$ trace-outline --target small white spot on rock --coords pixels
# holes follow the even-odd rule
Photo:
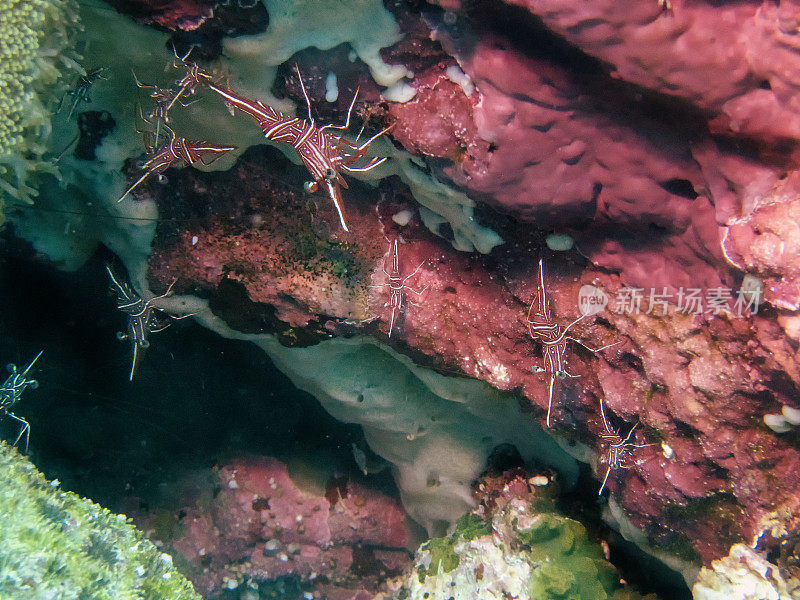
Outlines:
[[[326,79],[326,93],[325,97],[326,101],[331,102],[335,102],[338,98],[339,92],[337,82],[337,78],[336,73],[330,72]]]
[[[409,84],[401,80],[384,90],[382,95],[386,100],[394,102],[403,103],[410,101],[415,95],[417,90],[409,85]]]
[[[238,489],[238,485],[236,481],[232,479],[228,481],[228,487],[231,489]]]
[[[198,242],[198,236],[192,236],[191,241],[191,245],[195,246]]]
[[[470,96],[475,89],[470,77],[466,74],[457,65],[453,65],[447,68],[446,73],[447,77],[454,83],[460,86],[464,92],[466,96]]]
[[[409,210],[402,210],[392,216],[392,220],[397,224],[401,226],[404,226],[408,224],[413,215],[413,211]]]
[[[791,424],[780,414],[766,414],[763,418],[764,423],[775,432],[779,434],[789,432],[792,428]]]
[[[662,449],[662,453],[665,458],[670,459],[674,456],[674,452],[672,448],[665,442],[662,441],[661,444]]]
[[[794,408],[787,406],[782,406],[782,414],[786,421],[795,426],[800,425],[800,409]]]
[[[755,276],[750,274],[746,274],[743,279],[741,286],[741,293],[743,298],[757,307],[763,300],[763,288],[764,286],[762,280]]]

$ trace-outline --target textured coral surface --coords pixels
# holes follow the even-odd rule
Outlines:
[[[109,235],[140,286],[194,297],[203,322],[229,334],[274,334],[283,345],[311,347],[330,337],[378,340],[413,362],[452,377],[476,378],[517,396],[529,419],[545,423],[571,453],[591,464],[595,483],[582,501],[593,506],[602,481],[623,530],[632,524],[659,555],[708,566],[739,542],[777,552],[800,533],[800,448],[797,428],[784,418],[800,409],[798,221],[798,10],[797,3],[521,0],[420,3],[400,1],[353,2],[317,7],[308,1],[259,21],[258,35],[222,41],[222,17],[180,2],[188,21],[162,11],[166,5],[147,3],[172,30],[204,23],[217,37],[198,40],[198,57],[218,81],[266,102],[297,103],[299,118],[306,118],[305,90],[318,123],[341,123],[357,87],[352,137],[365,119],[364,136],[392,126],[365,157],[386,154],[390,160],[365,176],[342,173],[350,188],[341,190],[351,232],[341,231],[333,205],[324,192],[306,193],[309,170],[285,158],[297,154],[289,144],[245,148],[263,133],[249,117],[229,116],[215,93],[202,90],[191,107],[174,106],[174,117],[188,137],[192,125],[239,148],[217,172],[170,169],[164,182],[152,177],[116,208],[112,218],[148,220],[155,205],[159,216],[153,244],[122,232]],[[290,574],[285,564],[295,555],[293,575],[310,579],[322,554],[339,553],[329,576],[349,586],[357,538],[335,545],[335,499],[299,499],[322,523],[290,539],[301,551],[284,561],[267,553],[269,510],[252,508],[253,497],[270,493],[247,473],[281,471],[274,462],[254,462],[220,468],[222,512],[187,501],[195,525],[190,536],[174,544],[197,571],[210,559],[238,585],[242,560],[263,578]],[[542,325],[525,320],[532,301],[546,292],[552,322],[571,329],[562,349],[543,343]],[[307,13],[345,16],[342,23],[296,29]],[[133,140],[132,128],[98,147],[99,161]],[[580,319],[579,300],[588,294],[601,305],[598,314]],[[101,164],[88,163],[86,179],[107,196],[113,185],[99,186]],[[379,533],[393,538],[387,574],[401,552],[398,530]],[[172,57],[154,41],[143,63]],[[226,584],[198,571],[198,580],[209,591]],[[130,183],[141,177],[137,156],[126,164]],[[365,15],[375,14],[376,30],[358,32]],[[53,231],[76,231],[71,221],[54,219]],[[133,101],[104,109],[134,115]],[[437,479],[419,484],[435,498]],[[230,531],[230,548],[212,529]],[[70,248],[52,233],[52,247]],[[375,12],[346,13],[363,5]]]
[[[77,598],[81,597],[156,600],[162,598],[172,598],[176,600],[196,600],[200,598],[186,579],[174,569],[171,557],[161,552],[122,515],[116,515],[84,498],[60,489],[58,480],[49,481],[25,458],[4,442],[0,442],[0,513],[3,517],[0,527],[0,563],[2,567],[0,590],[4,599],[13,600],[32,598]]]
[[[629,441],[638,445],[627,470],[611,464],[607,488],[654,545],[685,559],[706,561],[726,554],[732,542],[752,540],[799,507],[794,485],[800,475],[800,455],[794,437],[777,435],[763,424],[763,415],[797,406],[797,349],[775,311],[796,305],[794,179],[781,172],[792,159],[781,139],[791,136],[791,118],[774,119],[787,128],[775,136],[764,127],[720,130],[721,117],[765,90],[755,67],[737,52],[715,52],[734,29],[720,26],[740,13],[748,28],[775,16],[773,9],[749,10],[746,5],[696,8],[673,4],[671,14],[642,1],[633,10],[610,9],[599,23],[566,7],[503,8],[490,18],[478,3],[458,12],[429,16],[432,33],[402,7],[394,7],[407,38],[383,53],[414,71],[412,100],[373,107],[394,125],[393,138],[471,196],[510,215],[479,211],[480,220],[507,241],[487,256],[457,252],[448,244],[446,227],[430,233],[408,187],[396,179],[381,182],[377,189],[354,185],[344,193],[352,234],[340,232],[327,199],[301,192],[302,170],[265,151],[251,151],[229,174],[175,174],[171,185],[183,200],[177,204],[157,185],[150,188],[164,215],[151,261],[151,279],[163,286],[177,277],[177,289],[210,296],[213,310],[240,331],[277,333],[287,345],[305,345],[331,335],[371,332],[441,371],[478,377],[503,390],[519,390],[540,417],[549,404],[550,378],[532,368],[542,365],[542,344],[532,340],[524,317],[538,285],[537,263],[542,256],[553,319],[564,327],[580,316],[576,302],[580,286],[593,285],[611,299],[605,312],[569,330],[589,347],[618,344],[598,354],[569,341],[565,364],[573,377],[553,380],[553,427],[596,450],[598,478],[606,474],[608,445],[601,436],[637,428]],[[677,311],[676,298],[689,287],[707,291],[732,287],[728,313],[709,305],[695,311]],[[756,315],[734,309],[744,270],[762,281],[767,302]],[[391,313],[387,275],[396,238],[401,275],[409,276],[401,310]],[[558,255],[547,250],[544,237],[554,232],[572,234],[579,252]],[[672,52],[676,37],[696,45],[713,26],[721,37],[705,49]],[[641,303],[622,310],[620,288],[640,287]],[[670,305],[654,305],[649,291],[671,295]],[[642,47],[628,40],[639,30],[648,32]],[[730,139],[747,135],[755,141],[733,145]],[[605,401],[607,424],[600,417],[599,402]]]
[[[537,600],[612,598],[616,600],[636,600],[643,597],[632,590],[623,588],[618,574],[604,557],[600,546],[590,541],[585,528],[577,521],[558,514],[546,487],[535,487],[534,483],[546,486],[549,479],[542,475],[528,479],[521,473],[508,472],[498,477],[487,477],[476,485],[478,509],[460,518],[450,536],[434,538],[419,546],[413,566],[394,597],[422,600],[449,596],[455,600],[469,600],[473,598],[502,597]]]

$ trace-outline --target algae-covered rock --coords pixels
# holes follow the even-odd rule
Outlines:
[[[605,558],[599,545],[590,540],[583,525],[556,512],[550,500],[538,496],[517,477],[505,490],[517,490],[504,497],[483,503],[479,508],[460,519],[449,536],[432,539],[422,545],[417,553],[413,569],[395,595],[398,600],[473,600],[477,598],[514,598],[520,600],[634,600],[642,597],[634,591],[624,587],[616,570]]]
[[[90,598],[94,600],[200,600],[189,582],[173,568],[171,556],[162,553],[122,515],[115,514],[75,494],[60,490],[57,480],[49,481],[24,457],[4,442],[0,442],[0,597],[4,600],[68,600]]]

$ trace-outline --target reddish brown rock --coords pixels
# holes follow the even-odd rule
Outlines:
[[[722,242],[728,261],[744,272],[758,277],[764,284],[764,299],[779,308],[795,311],[800,307],[800,172],[795,171],[783,180],[778,181],[753,203],[749,213],[736,218],[731,218]]]
[[[202,476],[192,477],[195,487],[187,492],[180,502],[180,527],[165,530],[155,529],[153,536],[179,556],[186,575],[202,595],[216,597],[225,589],[252,584],[268,585],[284,576],[297,577],[306,590],[313,590],[341,600],[358,600],[366,595],[371,598],[386,577],[400,572],[411,556],[406,548],[411,542],[403,511],[396,500],[354,483],[339,482],[335,494],[327,496],[304,491],[292,481],[284,464],[274,458],[252,457],[232,461],[215,469],[209,478]],[[154,514],[141,518],[142,526],[151,529],[164,513],[155,509]],[[198,483],[208,479],[208,488]]]
[[[591,348],[621,342],[598,355],[570,341],[564,366],[577,377],[554,381],[553,428],[598,451],[597,479],[604,478],[608,448],[599,403],[604,401],[609,428],[624,437],[636,424],[631,469],[613,468],[605,488],[659,549],[706,562],[724,555],[737,540],[750,544],[765,529],[796,535],[800,469],[795,433],[777,434],[764,425],[764,416],[798,404],[797,324],[775,311],[797,302],[796,276],[794,175],[780,179],[791,163],[791,153],[778,142],[780,118],[767,123],[751,120],[752,143],[731,143],[712,132],[735,129],[730,116],[753,100],[753,116],[765,106],[755,101],[767,91],[757,84],[755,66],[739,67],[740,48],[724,49],[732,30],[723,28],[707,55],[696,44],[726,16],[740,16],[747,27],[772,10],[740,3],[714,7],[672,5],[677,16],[660,13],[656,1],[608,10],[609,27],[580,27],[567,35],[598,34],[598,45],[634,85],[612,81],[598,64],[581,58],[583,73],[516,40],[477,28],[456,44],[444,27],[436,32],[476,87],[469,95],[445,74],[450,61],[430,53],[415,72],[416,97],[404,105],[388,105],[396,139],[477,201],[504,211],[498,215],[479,205],[476,216],[506,241],[487,255],[461,253],[422,227],[411,193],[395,178],[376,189],[354,183],[343,194],[352,233],[341,232],[328,199],[301,191],[307,174],[272,151],[253,149],[227,174],[170,173],[170,194],[149,185],[163,215],[150,264],[152,280],[210,298],[210,308],[239,331],[276,333],[284,344],[311,344],[328,335],[371,334],[443,373],[480,378],[503,390],[519,390],[541,422],[548,406],[549,377],[531,369],[542,364],[542,343],[532,340],[524,317],[537,289],[537,263],[542,256],[553,317],[562,327],[578,318],[577,293],[586,284],[605,291],[611,300],[608,311],[569,330]],[[763,279],[771,296],[757,314],[734,310],[715,312],[707,304],[693,315],[676,310],[677,294],[696,287],[706,303],[709,290],[730,287],[735,302],[741,268]],[[396,238],[401,275],[420,269],[407,285],[426,292],[419,298],[409,292],[390,332],[389,246]],[[574,236],[578,252],[555,255],[545,249],[544,236],[554,231]],[[637,311],[615,311],[621,288],[640,287],[643,302]],[[628,22],[646,31],[638,75]],[[649,308],[650,291],[670,294],[667,315]],[[709,64],[728,70],[726,86],[711,69],[708,90],[699,89]],[[685,25],[687,49],[673,55],[676,23]],[[561,23],[569,11],[553,1],[545,22]],[[312,75],[312,95],[318,95],[322,71]],[[391,218],[404,210],[411,217],[402,227]],[[573,8],[578,24],[592,7]],[[785,135],[792,135],[792,118],[785,116]]]
[[[385,183],[377,220],[368,204],[369,191],[353,185],[346,195],[353,226],[349,235],[338,230],[333,212],[311,219],[304,196],[295,187],[276,182],[256,161],[261,151],[253,151],[230,173],[203,175],[188,170],[168,176],[184,200],[177,219],[162,222],[151,265],[151,276],[166,283],[178,276],[177,288],[210,296],[212,309],[242,331],[276,331],[287,344],[307,344],[325,336],[356,332],[371,333],[444,372],[480,378],[503,390],[520,389],[542,421],[548,404],[549,377],[531,371],[542,364],[542,345],[531,339],[525,319],[529,303],[536,293],[538,259],[542,255],[553,318],[564,326],[577,318],[578,290],[590,284],[609,294],[609,308],[592,322],[587,319],[570,332],[592,348],[622,342],[597,356],[572,342],[568,345],[566,368],[577,377],[555,382],[552,426],[595,448],[601,458],[606,455],[598,401],[604,399],[609,426],[625,435],[638,422],[635,443],[649,446],[635,449],[632,469],[612,469],[607,486],[636,525],[646,530],[657,547],[690,549],[705,561],[725,555],[732,541],[752,542],[777,510],[792,515],[800,501],[793,490],[800,473],[800,454],[789,438],[777,435],[763,425],[763,415],[778,412],[784,404],[797,408],[799,374],[794,344],[771,315],[736,313],[715,315],[706,306],[696,315],[676,311],[674,296],[667,315],[649,308],[649,296],[643,296],[638,313],[617,311],[622,280],[581,262],[543,251],[540,237],[508,222],[502,234],[508,241],[489,256],[461,253],[423,228],[415,216],[401,228],[388,217],[404,209],[414,211],[401,185]],[[391,239],[397,238],[401,274],[406,275],[422,264],[409,286],[428,289],[419,300],[410,293],[388,339],[391,314],[385,268]],[[331,256],[348,256],[357,267],[337,270],[330,267]],[[300,223],[310,252],[298,258],[296,244]],[[215,206],[194,205],[206,189],[214,189]],[[223,292],[233,280],[247,292],[237,296]],[[602,459],[597,471],[600,479],[607,469]],[[282,176],[291,181],[292,166]]]
[[[520,6],[540,18],[547,27],[585,52],[612,65],[614,76],[666,95],[679,97],[712,114],[714,131],[753,137],[775,143],[785,138],[800,139],[800,122],[798,101],[800,61],[795,52],[798,46],[797,25],[800,14],[800,6],[791,0],[774,3],[716,3],[673,1],[667,10],[655,0],[642,0],[622,4],[611,0],[594,3],[577,3],[566,0],[509,0],[509,4]]]
[[[167,29],[191,31],[200,27],[205,20],[213,15],[214,7],[218,4],[217,0],[182,0],[178,1],[164,0],[111,0],[110,4],[122,13],[127,14],[144,23],[156,24]]]

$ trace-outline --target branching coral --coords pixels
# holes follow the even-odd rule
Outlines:
[[[82,71],[72,51],[72,41],[77,24],[77,4],[72,0],[0,0],[0,77],[0,192],[18,200],[28,201],[37,193],[32,186],[31,176],[33,172],[56,172],[55,165],[42,159],[48,148],[51,129],[50,119],[64,89],[66,76]]]
[[[41,598],[92,598],[96,600],[153,600],[167,598],[178,600],[199,600],[190,583],[173,569],[171,556],[162,553],[128,522],[124,515],[116,515],[70,492],[60,491],[57,481],[48,482],[28,461],[5,443],[0,442],[0,514],[7,516],[0,523],[0,563],[2,570],[0,581],[0,596],[5,600]]]

